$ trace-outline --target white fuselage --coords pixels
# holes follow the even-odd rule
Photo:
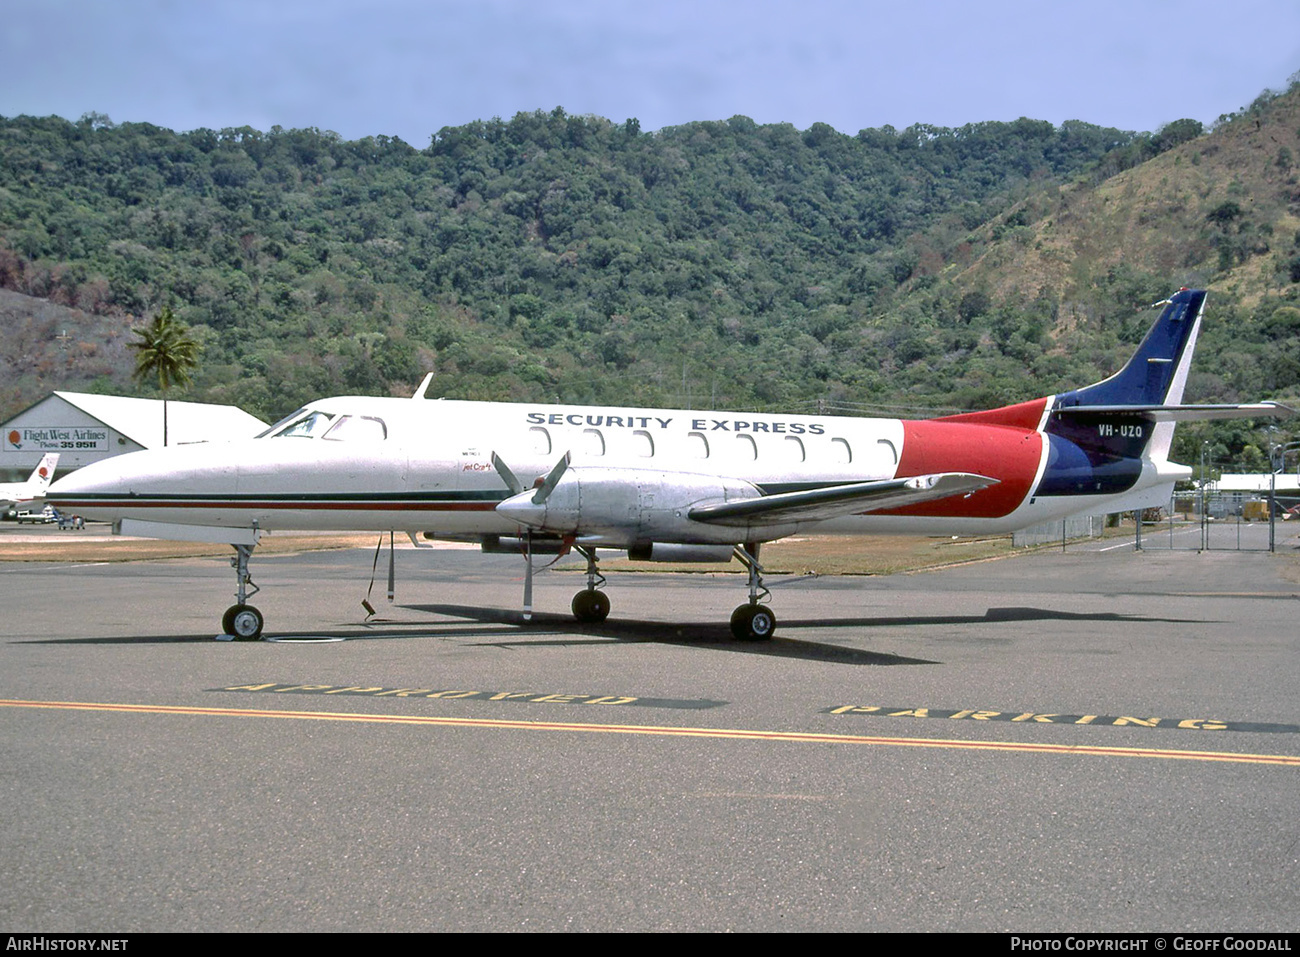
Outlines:
[[[520,527],[494,509],[510,492],[491,461],[496,452],[526,486],[547,473],[567,451],[576,476],[598,468],[643,489],[682,486],[683,502],[708,480],[760,487],[765,493],[814,485],[890,479],[925,472],[964,470],[997,478],[1001,487],[924,508],[855,515],[815,523],[818,531],[968,534],[1007,531],[1073,514],[1119,510],[1167,501],[1167,489],[1186,471],[1164,462],[1144,462],[1141,480],[1123,495],[1033,495],[1048,461],[1048,445],[1039,429],[887,419],[340,396],[314,402],[258,439],[186,446],[128,454],[87,467],[51,487],[48,498],[61,508],[93,518],[260,530],[398,530],[452,538],[516,534]],[[734,541],[734,531],[715,528],[676,535],[670,541]],[[754,538],[773,538],[809,527],[804,522],[749,531]],[[633,517],[622,539],[638,539]]]

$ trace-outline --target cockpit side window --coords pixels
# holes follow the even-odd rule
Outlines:
[[[324,439],[334,441],[384,441],[387,437],[386,423],[380,418],[368,416],[344,416],[340,417],[323,435]]]
[[[274,433],[274,437],[297,437],[314,438],[319,436],[327,430],[335,417],[333,414],[317,410],[297,419],[287,426]]]

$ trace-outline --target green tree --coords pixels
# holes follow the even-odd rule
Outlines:
[[[187,386],[191,380],[189,372],[197,364],[199,347],[186,325],[175,317],[169,306],[164,306],[148,325],[133,330],[140,340],[129,344],[138,354],[133,377],[138,383],[155,379],[163,397],[163,445],[168,445],[167,406],[167,393],[173,385]]]

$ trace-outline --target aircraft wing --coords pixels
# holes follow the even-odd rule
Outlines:
[[[1139,405],[1073,406],[1053,410],[1055,414],[1083,414],[1095,416],[1122,416],[1139,414],[1160,422],[1205,421],[1213,420],[1260,417],[1284,417],[1296,415],[1296,410],[1278,402],[1262,402],[1243,404],[1165,405]]]
[[[736,501],[693,507],[688,514],[692,519],[719,525],[742,526],[759,520],[768,525],[789,521],[821,521],[847,515],[900,507],[952,496],[968,494],[998,483],[997,479],[974,474],[953,472],[918,476],[910,478],[867,482],[780,493]]]

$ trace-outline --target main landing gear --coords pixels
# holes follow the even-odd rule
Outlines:
[[[598,572],[594,547],[584,546],[573,546],[587,560],[587,588],[575,595],[572,602],[572,611],[577,621],[585,623],[598,623],[604,621],[608,616],[611,606],[608,596],[597,589],[605,583],[605,577]]]
[[[757,561],[758,543],[734,547],[734,556],[747,568],[749,581],[749,603],[736,607],[731,616],[730,625],[733,636],[741,641],[758,641],[771,639],[776,627],[776,617],[770,607],[759,602],[770,597],[770,592],[762,583],[762,567]]]
[[[771,596],[762,581],[762,566],[757,562],[758,544],[752,543],[745,546],[735,546],[734,555],[747,568],[749,583],[749,602],[734,609],[730,621],[731,633],[740,641],[760,641],[770,639],[775,631],[777,623],[775,615],[769,606],[759,603]],[[611,606],[609,598],[600,588],[605,582],[605,577],[599,573],[594,546],[573,546],[587,560],[587,587],[574,596],[571,607],[574,617],[581,623],[598,623],[607,619]]]
[[[255,641],[261,637],[264,621],[262,614],[257,608],[247,604],[247,599],[260,590],[251,579],[248,566],[254,546],[235,544],[236,556],[230,560],[232,567],[236,569],[237,579],[236,604],[227,609],[222,618],[223,634],[228,635],[239,641]]]

